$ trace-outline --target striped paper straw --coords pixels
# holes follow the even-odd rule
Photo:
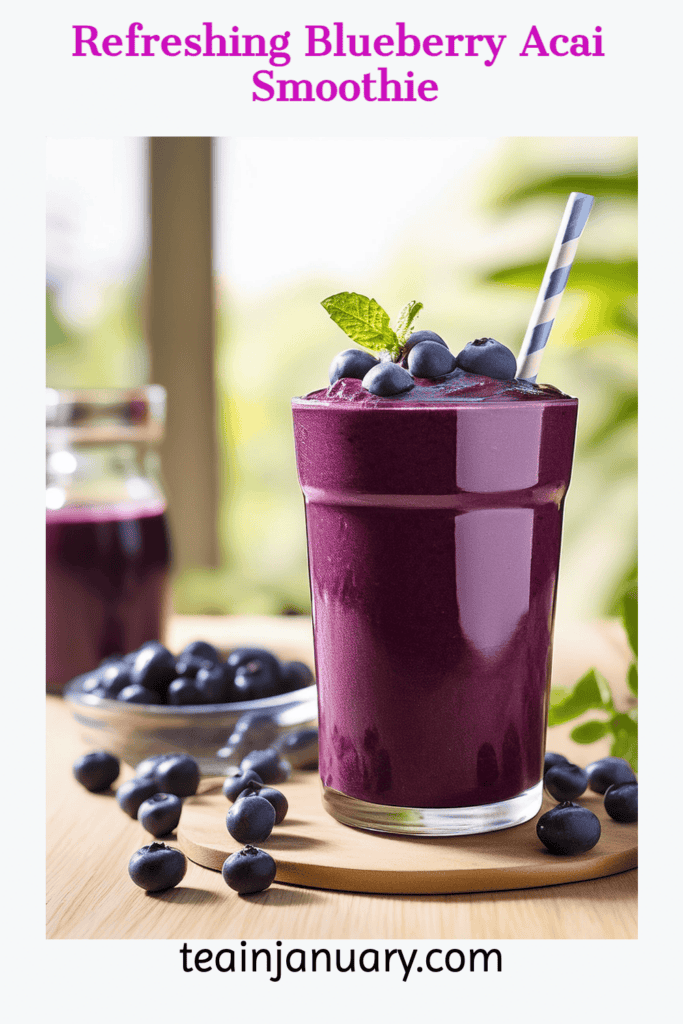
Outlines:
[[[569,197],[550,257],[532,315],[521,348],[517,363],[517,377],[535,382],[544,350],[569,276],[579,241],[592,207],[594,196],[572,192]]]

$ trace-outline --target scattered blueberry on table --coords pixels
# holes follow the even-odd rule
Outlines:
[[[227,885],[238,893],[243,895],[260,892],[268,888],[275,879],[276,871],[276,864],[272,857],[265,851],[248,844],[242,849],[226,859],[222,868],[222,875]]]
[[[263,784],[254,780],[250,780],[237,796],[237,801],[257,795],[262,797],[271,803],[276,813],[275,821],[275,825],[280,824],[285,818],[288,811],[288,801],[286,797],[280,790]]]
[[[545,772],[543,781],[546,789],[552,797],[558,801],[573,801],[584,793],[588,785],[588,776],[585,770],[574,764],[568,762],[564,764],[561,763],[551,767]]]
[[[633,823],[638,821],[638,784],[634,781],[610,785],[604,795],[604,808],[613,820],[622,823]]]
[[[141,804],[159,792],[159,786],[153,777],[143,777],[131,779],[121,784],[116,790],[116,800],[121,809],[133,819],[137,819],[138,811]]]
[[[138,811],[137,818],[144,829],[157,838],[172,833],[177,826],[180,820],[182,808],[182,802],[180,798],[172,794],[160,792],[152,795],[141,804]]]
[[[544,774],[552,767],[561,764],[565,764],[569,763],[568,758],[561,754],[547,751],[544,756]]]
[[[73,773],[78,782],[91,792],[102,792],[108,789],[118,777],[120,770],[120,761],[108,751],[93,751],[78,758],[72,767]]]
[[[297,768],[302,769],[314,768],[318,766],[319,732],[316,727],[307,727],[286,733],[280,737],[274,742],[274,746],[283,758]]]
[[[254,795],[247,798],[237,799],[226,816],[226,826],[229,833],[237,842],[248,844],[263,842],[269,837],[275,824],[276,812],[272,803],[259,795]]]
[[[628,762],[618,757],[610,756],[598,760],[588,765],[586,769],[588,776],[590,789],[599,794],[605,794],[610,785],[636,781],[636,776]]]
[[[159,792],[171,794],[181,797],[193,796],[196,792],[201,778],[201,772],[197,762],[191,755],[180,753],[166,755],[153,770],[152,775],[159,788]]]
[[[277,784],[285,781],[291,773],[291,765],[280,754],[276,748],[268,748],[263,750],[254,750],[245,756],[240,763],[240,770],[251,769],[257,773],[264,784]]]
[[[224,795],[232,802],[234,803],[246,786],[253,782],[263,785],[263,781],[259,775],[252,769],[239,769],[234,773],[227,776],[223,784],[222,790]]]
[[[184,877],[187,869],[187,861],[184,854],[179,850],[161,843],[155,842],[138,850],[131,857],[128,868],[130,877],[135,884],[149,892],[157,892],[166,890],[177,886]]]
[[[275,741],[279,733],[279,727],[276,719],[273,714],[266,712],[246,712],[238,718],[234,726],[233,731],[227,740],[225,746],[217,751],[217,757],[227,759],[233,758],[239,760],[253,749],[265,749]]]
[[[538,820],[536,829],[538,837],[550,853],[558,855],[577,855],[587,852],[595,846],[600,838],[601,832],[600,822],[597,816],[587,808],[570,801],[563,801],[543,814]]]
[[[583,769],[573,764],[563,755],[549,751],[545,755],[543,781],[547,792],[560,802],[540,817],[537,823],[537,836],[551,853],[561,855],[577,855],[587,852],[597,844],[601,831],[599,819],[590,809],[574,802],[589,786],[593,791],[604,795],[604,810],[616,821],[624,823],[637,822],[637,780],[631,767],[624,759],[611,756],[594,762]]]

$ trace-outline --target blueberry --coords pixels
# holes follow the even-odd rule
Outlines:
[[[247,844],[243,849],[227,858],[222,867],[222,875],[228,886],[240,894],[256,893],[267,889],[275,879],[276,871],[276,864],[272,857],[267,852]]]
[[[200,768],[196,760],[188,754],[178,753],[167,755],[155,768],[152,776],[159,785],[159,791],[182,797],[192,796],[196,793],[201,776]]]
[[[290,692],[310,686],[314,683],[314,676],[309,666],[300,661],[292,661],[282,663],[282,681],[280,687],[280,692]]]
[[[246,786],[253,782],[257,783],[261,785],[263,781],[257,773],[249,768],[244,770],[240,770],[235,774],[226,777],[223,787],[223,793],[232,803],[236,800]]]
[[[176,706],[183,705],[197,705],[202,703],[201,696],[196,683],[196,679],[186,678],[179,678],[172,681],[168,687],[166,699],[168,704]]]
[[[157,892],[172,888],[179,884],[185,875],[187,868],[187,862],[183,853],[179,850],[154,841],[152,844],[143,847],[134,853],[130,860],[128,869],[130,877],[134,883],[149,892]]]
[[[424,342],[428,342],[438,344],[447,348],[447,344],[439,335],[432,331],[426,330],[421,330],[412,333],[407,339],[403,347],[403,351],[406,357],[415,346]]]
[[[165,752],[165,754],[155,755],[150,756],[139,762],[135,769],[136,777],[141,777],[153,775],[154,772],[159,764],[170,756],[173,756]]]
[[[119,653],[113,653],[104,657],[100,662],[98,666],[98,670],[102,670],[110,666],[115,665],[122,661],[125,656]]]
[[[77,759],[72,768],[73,773],[78,782],[91,792],[101,792],[108,789],[117,778],[120,771],[120,761],[108,751],[94,751],[86,754]]]
[[[279,659],[271,652],[263,648],[249,647],[234,649],[229,655],[226,661],[227,666],[235,672],[242,666],[252,661],[257,660],[270,668],[274,677],[279,683],[281,675],[281,665]]]
[[[266,712],[246,712],[237,720],[225,746],[217,752],[217,757],[240,759],[253,750],[266,748],[275,740],[279,733],[279,727],[274,716]]]
[[[113,698],[117,696],[123,688],[131,684],[130,667],[120,660],[115,663],[110,664],[103,669],[100,674],[100,692],[107,697]]]
[[[206,641],[198,640],[190,643],[184,647],[179,656],[179,661],[186,657],[196,659],[217,665],[221,663],[222,659],[216,647]]]
[[[562,764],[566,764],[570,763],[564,755],[553,752],[546,752],[544,759],[544,774],[552,767]]]
[[[407,366],[410,373],[415,377],[433,379],[449,373],[455,368],[455,357],[446,347],[435,342],[424,341],[413,347],[408,355]]]
[[[455,365],[465,371],[470,373],[483,375],[500,380],[513,380],[516,375],[516,359],[513,353],[505,346],[491,338],[481,338],[471,342],[463,348],[456,358]]]
[[[260,699],[277,695],[281,682],[281,673],[279,667],[276,674],[269,662],[254,658],[236,669],[233,686],[240,701]]]
[[[100,691],[101,676],[97,670],[81,680],[80,685],[80,690],[84,693],[97,693],[97,695],[102,695]]]
[[[636,781],[636,776],[628,762],[618,757],[605,757],[588,765],[586,769],[588,776],[590,789],[597,793],[604,794],[611,785],[617,785],[622,783]]]
[[[164,698],[157,692],[149,689],[139,684],[130,684],[122,689],[117,695],[116,699],[123,702],[142,704],[152,704],[157,705],[164,702]]]
[[[177,827],[181,816],[182,802],[178,796],[171,794],[159,792],[151,796],[142,803],[138,810],[137,818],[145,830],[157,837],[169,834]]]
[[[414,380],[408,371],[396,363],[388,361],[389,362],[381,362],[370,370],[362,379],[362,386],[371,393],[383,397],[387,397],[407,391],[414,387]]]
[[[378,364],[379,360],[366,350],[358,349],[347,349],[335,356],[330,366],[329,373],[330,384],[334,384],[338,379],[350,377],[362,380],[366,373],[374,366]]]
[[[633,781],[610,785],[605,793],[604,802],[605,809],[612,819],[621,823],[632,823],[638,821],[638,783]]]
[[[588,776],[586,771],[578,766],[569,762],[565,764],[559,764],[548,769],[543,778],[544,785],[549,794],[558,801],[572,801],[584,793],[588,784]]]
[[[205,669],[211,669],[215,667],[214,662],[209,661],[189,655],[183,655],[176,660],[175,664],[176,678],[195,678],[200,670]]]
[[[159,792],[159,786],[152,777],[136,777],[121,784],[116,790],[116,800],[120,807],[132,818],[137,819],[137,813],[140,805],[150,797]]]
[[[283,782],[289,777],[291,770],[291,765],[281,757],[276,749],[272,748],[261,750],[255,750],[246,755],[240,763],[240,770],[252,769],[257,772],[264,784],[275,784]]]
[[[131,682],[142,686],[159,694],[164,694],[168,686],[176,677],[175,658],[165,646],[155,640],[142,646],[137,653],[131,669]]]
[[[318,764],[318,729],[311,727],[289,732],[277,741],[276,748],[282,757],[286,759],[295,768],[315,768]]]
[[[564,801],[542,815],[537,822],[537,836],[551,853],[561,855],[571,855],[582,854],[593,848],[600,838],[601,828],[599,820],[595,814],[587,808],[568,801]]]
[[[196,679],[196,687],[199,694],[201,703],[212,704],[219,704],[226,703],[236,699],[236,693],[233,684],[234,673],[229,666],[223,664],[202,668],[198,673]]]
[[[253,843],[265,841],[271,833],[276,820],[276,811],[272,804],[266,799],[258,795],[253,795],[248,798],[236,800],[226,816],[226,824],[228,832],[239,843]]]
[[[266,786],[252,780],[248,782],[237,797],[237,801],[255,796],[260,796],[269,801],[272,805],[276,814],[275,821],[275,825],[280,824],[284,819],[288,810],[288,801],[284,794],[280,791],[274,788]]]

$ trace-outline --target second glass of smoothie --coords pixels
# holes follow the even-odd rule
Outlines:
[[[564,499],[570,479],[578,402],[553,388],[520,381],[501,381],[457,371],[439,382],[421,381],[411,391],[386,399],[372,395],[350,377],[293,403],[297,467],[305,501],[319,704],[320,771],[327,810],[345,824],[381,831],[428,835],[476,833],[510,827],[532,818],[540,807],[554,617]]]

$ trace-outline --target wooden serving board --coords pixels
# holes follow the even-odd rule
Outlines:
[[[276,881],[307,887],[365,893],[424,894],[462,893],[531,888],[605,877],[637,866],[637,826],[615,823],[604,811],[602,796],[587,793],[579,800],[599,817],[603,832],[597,846],[584,855],[569,857],[550,855],[536,836],[536,818],[514,828],[472,836],[426,838],[367,832],[340,824],[322,808],[320,780],[316,772],[296,772],[281,788],[289,802],[289,814],[260,847],[270,852],[277,864]],[[194,863],[219,871],[226,858],[242,847],[228,834],[225,819],[231,804],[222,793],[222,779],[204,779],[196,796],[186,799],[177,833],[180,848]],[[541,813],[556,803],[546,796]]]

